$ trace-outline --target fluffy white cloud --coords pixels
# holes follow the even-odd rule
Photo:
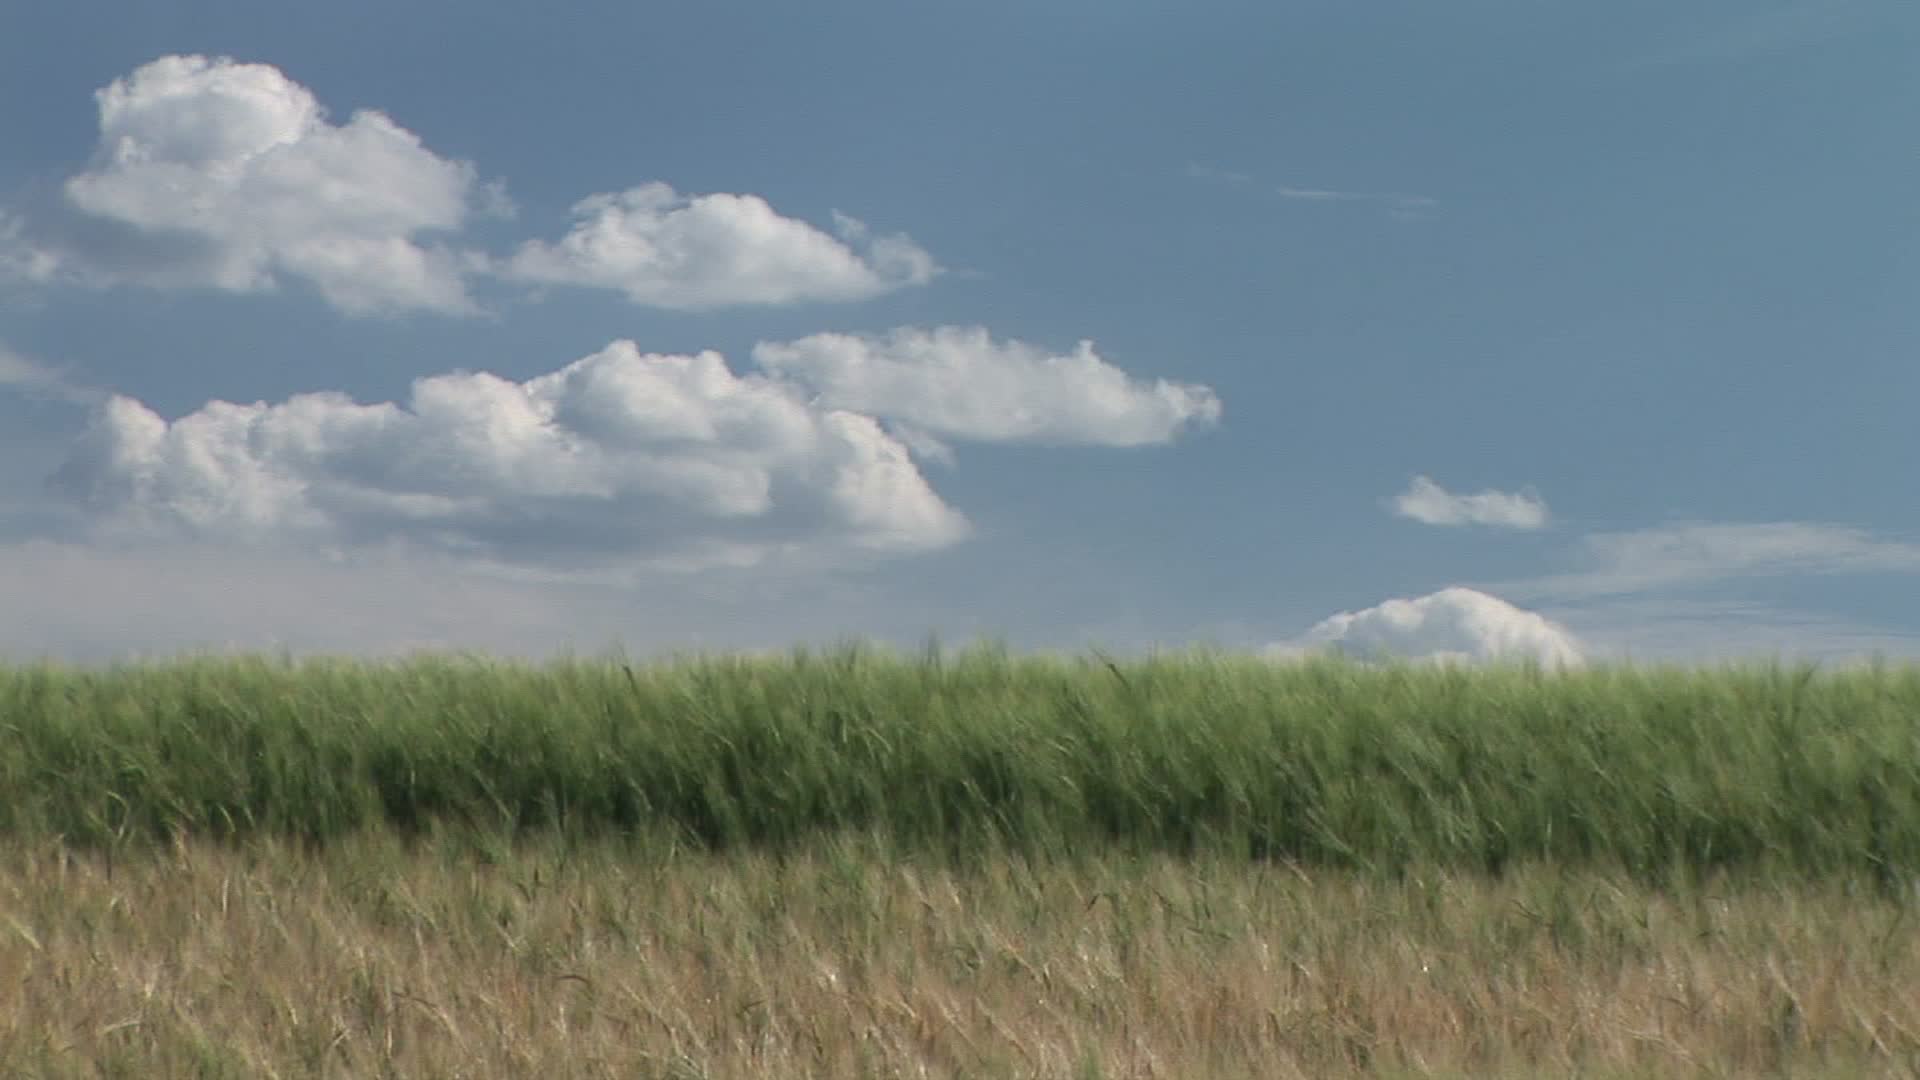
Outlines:
[[[652,355],[623,340],[552,373],[518,383],[487,374],[453,373],[418,379],[407,404],[358,404],[338,393],[303,394],[276,405],[215,402],[171,422],[126,396],[109,400],[54,482],[91,510],[103,536],[229,539],[263,545],[349,550],[398,545],[480,564],[566,574],[756,562],[778,552],[801,558],[836,549],[903,550],[938,548],[964,536],[967,522],[935,495],[902,447],[871,417],[809,404],[790,385],[760,376],[736,377],[718,354]]]
[[[621,192],[592,195],[574,206],[575,225],[557,244],[529,240],[504,268],[505,275],[526,281],[598,287],[622,291],[636,304],[672,309],[701,310],[733,305],[857,300],[930,280],[938,270],[932,258],[904,235],[873,236],[857,220],[836,214],[839,238],[779,213],[759,196],[721,193],[686,197],[664,183],[650,183]]]
[[[1591,596],[1626,593],[1669,586],[1697,585],[1733,577],[1801,573],[1920,573],[1920,544],[1880,538],[1863,529],[1813,523],[1773,522],[1769,523],[1692,523],[1590,535],[1582,539],[1581,555],[1588,568],[1577,572],[1512,583],[1511,588],[1535,596]]]
[[[1357,612],[1342,612],[1321,621],[1295,642],[1275,650],[1284,654],[1327,649],[1366,659],[1384,656],[1430,661],[1533,660],[1546,667],[1572,667],[1583,663],[1583,647],[1569,631],[1536,613],[1518,608],[1496,597],[1472,589],[1455,587],[1416,598],[1391,600]]]
[[[270,65],[191,55],[171,55],[149,62],[97,92],[100,137],[91,164],[64,184],[66,212],[31,221],[0,209],[0,280],[211,288],[247,294],[304,282],[348,314],[412,311],[473,312],[467,280],[482,273],[528,282],[608,288],[653,307],[694,310],[737,305],[859,300],[931,280],[940,270],[931,256],[903,234],[877,235],[856,219],[835,212],[832,232],[778,213],[752,194],[681,195],[662,182],[591,196],[574,206],[575,224],[559,242],[528,241],[509,259],[446,246],[475,214],[511,211],[501,187],[478,184],[471,164],[440,157],[379,110],[362,110],[335,125],[312,92]]]
[[[1453,526],[1474,524],[1528,530],[1540,529],[1546,525],[1549,517],[1547,506],[1538,496],[1529,493],[1513,494],[1492,490],[1470,495],[1457,495],[1448,492],[1426,476],[1415,476],[1407,491],[1392,499],[1392,508],[1397,515],[1432,525]]]
[[[498,191],[478,190],[471,165],[435,156],[413,135],[376,110],[357,111],[342,126],[331,123],[312,93],[272,66],[176,54],[154,60],[97,92],[100,136],[92,164],[64,185],[67,202],[92,223],[14,260],[13,273],[43,281],[62,276],[103,284],[122,282],[254,292],[272,290],[289,281],[306,282],[344,311],[359,314],[417,309],[458,312],[472,309],[462,277],[479,259],[420,242],[420,233],[457,231],[484,199],[502,200]]]
[[[943,327],[934,329],[900,328],[884,337],[820,334],[789,342],[756,344],[752,356],[761,369],[798,381],[816,392],[822,404],[883,416],[932,434],[982,441],[1015,441],[1126,446],[1168,442],[1186,426],[1214,424],[1222,413],[1219,399],[1209,387],[1164,381],[1142,384],[1100,358],[1085,340],[1069,355],[1051,355],[1044,349],[1018,341],[994,342],[983,328]]]

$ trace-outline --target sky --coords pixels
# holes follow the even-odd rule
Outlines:
[[[1920,503],[1913,477],[1920,360],[1920,8],[1890,0],[1303,2],[660,3],[70,1],[0,15],[0,659],[96,662],[231,649],[384,655],[431,647],[524,656],[774,649],[868,638],[904,647],[994,639],[1025,650],[1226,649],[1545,662],[1911,659],[1920,647]]]

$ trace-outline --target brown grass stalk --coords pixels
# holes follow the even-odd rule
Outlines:
[[[961,868],[845,843],[786,858],[537,844],[489,855],[449,843],[412,847],[372,834],[314,852],[267,840],[235,848],[182,839],[170,850],[105,856],[18,842],[0,851],[0,1073],[8,1076],[521,1077],[1133,1077],[1910,1075],[1920,1057],[1920,924],[1882,892],[1800,880],[1726,882],[1660,893],[1601,872],[1526,866],[1497,879],[1436,872],[1389,880],[1219,859],[989,859]]]

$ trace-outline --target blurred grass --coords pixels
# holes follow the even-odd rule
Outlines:
[[[788,850],[830,833],[871,836],[896,849],[945,853],[1110,851],[1251,857],[1392,874],[1418,864],[1482,872],[1540,860],[1621,869],[1645,881],[1731,869],[1847,877],[1903,893],[1920,871],[1920,669],[1880,666],[1844,672],[1768,665],[1706,669],[1610,667],[1560,674],[1522,667],[1369,667],[1328,658],[1288,663],[1196,651],[1133,661],[1015,655],[993,646],[906,656],[851,646],[779,657],[700,657],[640,666],[592,659],[533,666],[446,655],[386,663],[224,657],[91,671],[43,665],[0,669],[0,835],[94,847],[148,846],[181,833],[218,840],[267,835],[321,845],[367,829],[415,833],[445,825],[506,840],[533,833],[578,837],[668,834],[699,849]]]

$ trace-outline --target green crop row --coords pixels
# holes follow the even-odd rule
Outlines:
[[[996,647],[907,656],[851,647],[769,658],[705,657],[635,667],[609,659],[529,666],[455,656],[386,663],[213,658],[114,669],[0,668],[0,833],[93,845],[162,842],[179,833],[231,839],[266,833],[319,843],[358,830],[456,827],[494,834],[667,835],[702,847],[783,849],[826,834],[857,833],[909,848],[963,854],[991,849],[1203,852],[1387,871],[1421,863],[1487,871],[1538,859],[1618,867],[1643,876],[1755,866],[1799,874],[1840,874],[1904,890],[1920,871],[1920,669],[1888,667],[1832,672],[1774,665],[1704,669],[1613,667],[1561,674],[1526,668],[1371,667],[1332,659],[1282,663],[1202,651],[1132,661],[1018,656]]]

